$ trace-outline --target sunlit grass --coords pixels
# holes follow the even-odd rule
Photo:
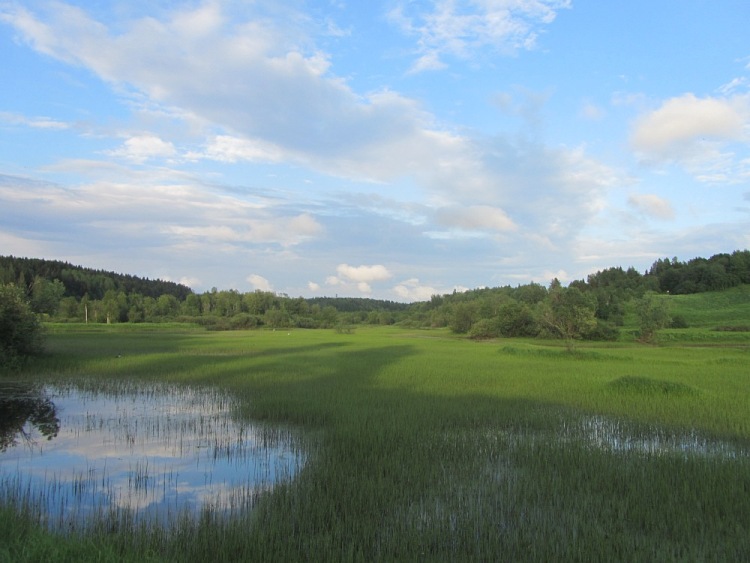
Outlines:
[[[468,341],[441,330],[410,331],[394,328],[357,329],[354,334],[304,330],[210,333],[168,327],[160,331],[55,332],[49,335],[50,355],[34,365],[31,376],[54,380],[80,376],[100,379],[132,377],[165,382],[218,385],[239,397],[245,416],[296,425],[306,432],[310,454],[306,467],[294,481],[280,486],[256,505],[252,512],[225,524],[210,515],[169,535],[153,530],[134,530],[126,536],[101,534],[94,539],[115,554],[201,560],[575,560],[742,559],[750,556],[750,391],[748,346],[646,346],[624,343],[578,345],[572,354],[560,343],[535,340]],[[602,435],[639,444],[668,444],[627,449],[607,445]],[[18,551],[26,547],[3,527],[1,538]],[[692,444],[716,444],[717,455],[704,455],[705,446],[683,447]]]

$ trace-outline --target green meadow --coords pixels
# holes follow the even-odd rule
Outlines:
[[[570,352],[561,341],[511,339],[472,341],[443,329],[416,330],[394,327],[361,327],[349,334],[323,330],[209,332],[183,325],[50,325],[47,330],[47,355],[11,377],[48,381],[154,381],[219,387],[237,396],[241,406],[236,416],[298,428],[310,456],[300,475],[265,494],[248,513],[223,521],[206,509],[199,520],[164,529],[154,526],[94,526],[82,535],[47,532],[35,519],[33,507],[10,502],[0,509],[0,560],[19,561],[390,561],[435,561],[750,560],[750,332],[714,328],[742,325],[744,293],[728,305],[734,314],[700,296],[680,297],[674,308],[690,319],[691,328],[663,330],[656,345],[636,344],[625,330],[619,342],[579,344]]]

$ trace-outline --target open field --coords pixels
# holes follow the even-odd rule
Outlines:
[[[704,329],[665,332],[658,347],[631,343],[581,344],[570,354],[560,342],[516,339],[473,342],[440,330],[361,328],[350,334],[313,330],[214,333],[171,327],[69,326],[51,328],[48,337],[49,356],[34,363],[33,372],[19,375],[56,381],[82,377],[98,381],[124,378],[219,386],[240,397],[242,416],[297,426],[307,437],[310,460],[296,480],[276,488],[247,515],[222,524],[206,514],[201,522],[170,531],[154,529],[93,530],[88,536],[57,539],[25,519],[0,514],[0,559],[25,560],[324,560],[748,560],[750,556],[750,341],[745,333],[718,333]]]

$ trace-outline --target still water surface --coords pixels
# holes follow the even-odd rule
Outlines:
[[[0,386],[0,499],[33,504],[40,512],[40,519],[53,528],[80,528],[97,516],[122,521],[157,521],[167,524],[185,516],[194,518],[209,509],[215,516],[228,515],[251,508],[260,495],[282,481],[294,478],[306,461],[297,436],[290,430],[249,423],[231,416],[237,404],[231,396],[214,389],[124,383],[116,388],[102,389],[50,385],[33,388],[16,385]]]

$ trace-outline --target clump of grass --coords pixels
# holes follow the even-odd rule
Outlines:
[[[612,381],[608,384],[609,388],[618,392],[648,395],[669,395],[673,396],[688,395],[693,395],[697,394],[697,390],[690,386],[683,383],[656,379],[642,376],[624,376]]]

